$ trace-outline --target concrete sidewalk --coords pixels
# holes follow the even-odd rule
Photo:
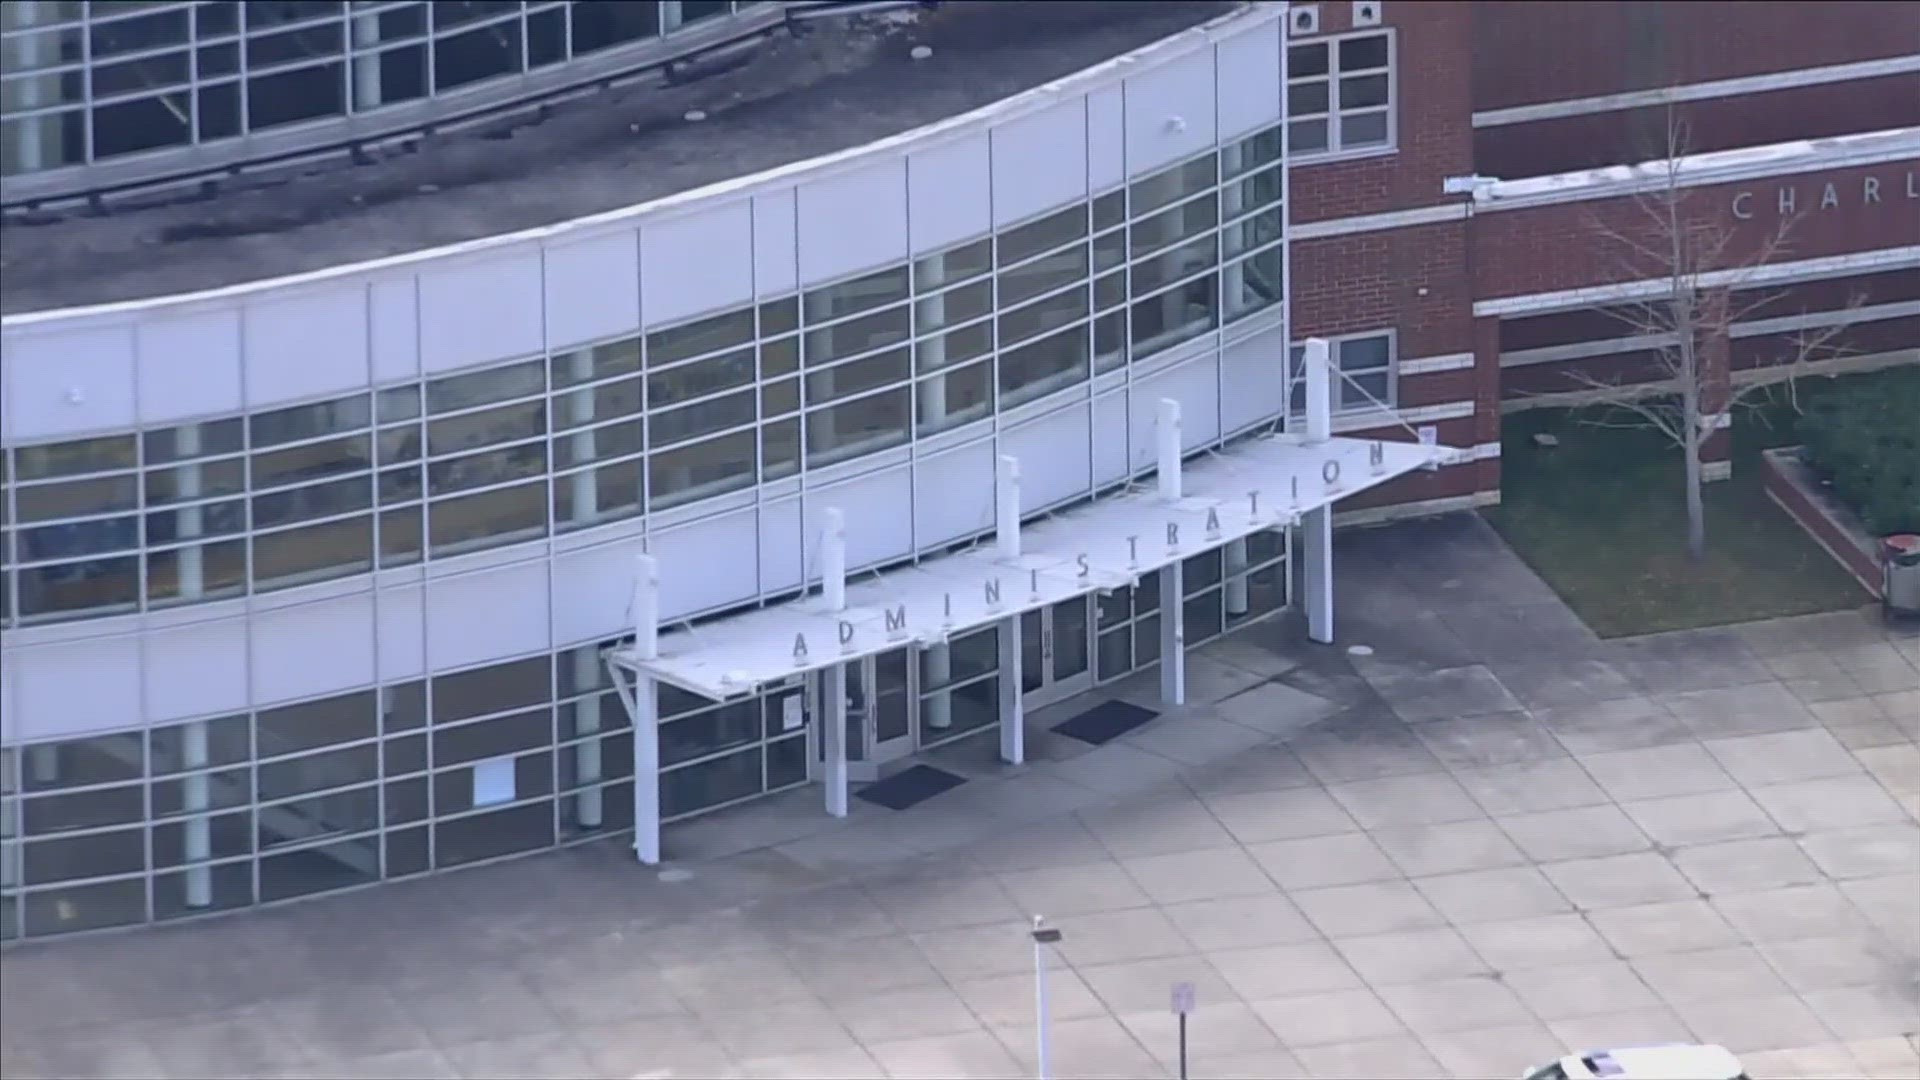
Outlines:
[[[814,788],[669,830],[667,873],[642,870],[619,845],[597,845],[230,918],[19,948],[0,962],[0,1070],[6,1077],[155,1076],[1032,1076],[1035,1044],[1029,916],[1044,913],[1066,936],[1050,959],[1052,1068],[1058,1077],[1170,1075],[1175,1045],[1169,986],[1195,983],[1192,1076],[1511,1076],[1568,1048],[1681,1040],[1720,1041],[1744,1055],[1754,1076],[1916,1076],[1920,1025],[1920,642],[1856,612],[1619,642],[1598,642],[1476,516],[1343,534],[1338,549],[1341,648],[1307,646],[1287,624],[1254,627],[1190,659],[1191,704],[1099,749],[1054,736],[1036,715],[1028,766],[1008,769],[979,747],[940,756],[970,782],[903,813],[859,803],[846,820],[826,819]],[[1121,685],[1114,695],[1156,705],[1153,677]]]

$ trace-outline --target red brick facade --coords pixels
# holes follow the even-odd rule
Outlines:
[[[1620,181],[1567,185],[1534,200],[1478,201],[1445,190],[1448,179],[1477,175],[1512,180],[1659,158],[1670,112],[1644,99],[1582,100],[1678,86],[1690,155],[1920,126],[1920,26],[1920,6],[1847,1],[1821,4],[1633,2],[1538,4],[1531,0],[1421,3],[1384,0],[1379,11],[1395,37],[1395,147],[1321,161],[1298,157],[1290,173],[1293,266],[1290,311],[1294,339],[1393,330],[1400,364],[1395,401],[1413,427],[1432,426],[1445,445],[1479,448],[1471,461],[1406,478],[1341,505],[1343,511],[1442,500],[1498,498],[1500,412],[1528,395],[1566,392],[1571,370],[1630,380],[1653,376],[1652,352],[1603,352],[1632,330],[1605,312],[1534,303],[1541,294],[1646,280],[1664,271],[1609,241],[1595,222],[1647,241],[1646,216],[1631,198],[1605,194]],[[1745,267],[1780,229],[1782,189],[1790,190],[1792,227],[1771,261],[1796,262],[1920,245],[1920,161],[1909,158],[1819,169],[1817,148],[1781,165],[1739,167],[1737,180],[1714,183],[1706,170],[1684,198],[1690,219],[1733,231],[1722,263]],[[1899,306],[1920,301],[1920,273],[1898,260],[1879,267],[1735,292],[1736,334],[1706,350],[1731,373],[1779,361],[1804,330],[1764,322],[1802,316],[1810,324],[1851,304],[1875,311],[1832,343],[1832,354],[1887,354],[1920,344],[1920,318]],[[1688,91],[1700,83],[1862,64],[1861,68],[1793,75],[1776,91]],[[1351,32],[1352,3],[1318,2],[1319,34],[1292,36],[1296,43]],[[1503,354],[1599,343],[1600,356],[1501,366]],[[1498,115],[1476,128],[1475,115],[1521,106],[1539,107],[1539,116]],[[1399,424],[1349,434],[1411,439]],[[1505,299],[1513,310],[1476,316],[1475,304]]]
[[[1669,114],[1674,119],[1684,152],[1700,153],[1920,125],[1920,72],[1780,89],[1665,105],[1608,111],[1475,129],[1474,156],[1477,170],[1484,175],[1513,179],[1657,159],[1666,155]]]
[[[1744,0],[1737,2],[1623,2],[1541,3],[1536,0],[1484,0],[1474,5],[1475,107],[1481,111],[1911,55],[1920,41],[1920,6],[1875,0],[1824,0],[1818,4]]]
[[[1718,267],[1750,266],[1772,244],[1772,261],[1807,259],[1877,249],[1905,230],[1912,236],[1920,227],[1920,163],[1859,167],[1682,189],[1676,200],[1687,227],[1732,233]],[[1644,210],[1645,198],[1625,197],[1567,202],[1477,214],[1471,229],[1476,300],[1523,295],[1640,279],[1668,272],[1669,266],[1635,256],[1630,243],[1663,248],[1666,234]]]

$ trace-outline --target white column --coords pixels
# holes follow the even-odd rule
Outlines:
[[[599,697],[580,699],[573,703],[575,735],[589,737],[574,748],[577,779],[580,784],[598,783],[602,776],[602,745],[597,735],[600,728]],[[594,787],[576,794],[575,816],[578,826],[584,829],[599,828],[604,822],[603,788]],[[589,646],[574,649],[570,655],[575,674],[573,683],[576,688],[598,685],[598,648]]]
[[[996,536],[996,548],[1000,558],[1009,561],[1017,560],[1021,553],[1020,516],[1020,467],[1017,459],[1009,455],[1000,455],[996,462],[995,508]]]
[[[352,20],[352,45],[356,53],[353,59],[353,111],[371,110],[383,104],[381,69],[383,59],[381,53],[369,51],[362,54],[360,50],[373,50],[381,43],[381,34],[378,15],[361,15]]]
[[[944,373],[918,382],[919,418],[923,424],[936,425],[944,421],[947,409],[947,377]],[[917,373],[943,371],[945,364],[945,334],[936,334],[915,344]],[[918,301],[915,333],[945,329],[945,293]],[[936,288],[944,283],[944,260],[935,257],[924,261],[925,272],[917,288]]]
[[[183,600],[197,599],[204,594],[204,547],[196,543],[179,548],[176,555],[178,596]],[[204,508],[196,505],[182,508],[175,512],[176,539],[182,541],[201,537],[204,530]],[[195,462],[179,466],[177,470],[177,492],[181,502],[197,498],[202,494],[202,466]],[[177,427],[176,452],[179,458],[196,457],[202,450],[199,425],[188,424]]]
[[[63,118],[59,113],[17,118],[12,124],[11,155],[19,172],[24,173],[57,167],[65,163]],[[42,70],[59,66],[60,33],[21,34],[7,41],[0,68],[10,73]],[[61,104],[61,75],[56,72],[9,80],[7,108],[23,112]],[[45,0],[19,0],[0,4],[0,28],[24,31],[54,22],[61,17],[61,5]]]
[[[594,520],[598,516],[596,470],[587,469],[569,476],[567,481],[571,486],[571,501],[573,520],[582,522]],[[591,387],[570,391],[565,395],[566,411],[565,422],[571,426],[586,425],[595,418],[595,392]],[[570,464],[592,461],[596,455],[596,432],[590,429],[575,431],[563,438],[569,441],[571,455]],[[590,381],[594,372],[592,349],[581,349],[567,357],[569,380],[576,385]]]
[[[1160,600],[1160,637],[1161,690],[1163,703],[1176,706],[1185,704],[1185,668],[1183,594],[1183,567],[1177,559],[1159,570]]]
[[[844,611],[846,606],[846,556],[844,514],[835,507],[823,510],[820,561],[823,599],[828,610],[835,612]]]
[[[1024,762],[1024,712],[1022,696],[1022,657],[1021,621],[1018,615],[1004,619],[999,625],[998,640],[998,700],[1000,715],[1000,756],[1004,762],[1017,765]]]
[[[1303,534],[1304,592],[1309,637],[1319,643],[1333,642],[1331,507],[1325,506],[1305,514],[1300,526]],[[1307,443],[1319,443],[1331,438],[1333,377],[1330,345],[1323,339],[1310,337],[1304,346]]]
[[[1310,443],[1324,442],[1331,437],[1332,379],[1330,345],[1324,338],[1310,338],[1304,344],[1306,441]]]
[[[1224,547],[1225,579],[1223,590],[1226,615],[1230,617],[1245,616],[1249,610],[1249,589],[1247,571],[1249,560],[1247,539],[1242,539],[1228,542]]]
[[[637,672],[629,706],[633,722],[633,782],[636,859],[647,866],[660,863],[660,807],[657,685],[649,673]],[[658,658],[658,564],[650,554],[637,555],[632,611],[635,627],[635,656],[643,661]],[[622,678],[621,672],[614,672],[616,679]]]
[[[28,766],[27,771],[31,783],[34,787],[43,788],[57,784],[59,776],[59,762],[57,745],[52,743],[43,743],[27,746],[26,755]]]
[[[1179,500],[1182,496],[1181,453],[1181,408],[1176,400],[1163,398],[1157,403],[1156,434],[1158,490],[1161,497],[1170,502]]]
[[[928,646],[924,651],[927,682],[931,687],[943,687],[951,678],[951,648],[945,641]],[[951,727],[951,692],[941,690],[923,699],[923,724],[934,732],[944,732]]]
[[[1223,320],[1238,313],[1244,289],[1244,261],[1233,261],[1222,272]],[[1228,227],[1223,238],[1223,254],[1227,259],[1238,260],[1244,256],[1249,246],[1246,242],[1252,222],[1242,221]],[[1242,180],[1233,180],[1222,187],[1222,219],[1234,217],[1245,211],[1245,200],[1242,196]],[[1239,172],[1245,154],[1238,144],[1222,148],[1222,175],[1229,175]],[[1234,249],[1233,254],[1225,254],[1230,241]]]
[[[1301,526],[1304,569],[1303,597],[1308,625],[1308,636],[1314,641],[1331,644],[1334,639],[1332,592],[1332,574],[1331,507],[1322,507],[1302,515]]]
[[[1168,552],[1174,559],[1160,570],[1161,685],[1163,702],[1170,705],[1185,704],[1183,601],[1183,569],[1176,549]],[[1178,401],[1163,398],[1158,402],[1156,428],[1158,490],[1162,499],[1170,503],[1182,498],[1181,445],[1181,411]]]
[[[0,801],[0,888],[12,889],[21,884],[20,843],[6,838],[15,837],[20,831],[18,819],[17,802],[13,800]]]
[[[186,818],[183,824],[184,857],[188,866],[184,874],[186,905],[195,909],[211,906],[211,868],[204,863],[211,855],[210,780],[204,771],[182,778],[182,809],[193,816]],[[209,732],[204,720],[181,725],[182,769],[202,770],[210,763]]]
[[[825,808],[828,814],[837,818],[846,816],[848,812],[848,785],[846,664],[833,664],[818,672],[824,724],[822,730],[826,754],[824,785]]]

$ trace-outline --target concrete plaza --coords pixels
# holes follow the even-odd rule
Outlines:
[[[1681,1040],[1722,1042],[1744,1056],[1754,1077],[1920,1076],[1920,641],[1857,612],[1618,642],[1598,642],[1474,515],[1343,534],[1337,548],[1341,648],[1306,646],[1286,624],[1258,627],[1210,646],[1189,660],[1190,705],[1097,750],[1044,731],[1054,717],[1032,717],[1031,763],[1011,770],[966,747],[943,761],[971,781],[903,813],[859,803],[846,820],[824,818],[817,787],[669,829],[665,872],[643,869],[611,842],[200,923],[17,947],[0,960],[0,1074],[25,1077],[1008,1077],[1034,1074],[1032,914],[1044,914],[1065,936],[1048,955],[1054,1075],[1165,1077],[1176,1064],[1171,984],[1194,983],[1193,1077],[1507,1077],[1567,1049]],[[1152,673],[1114,695],[1156,705]]]

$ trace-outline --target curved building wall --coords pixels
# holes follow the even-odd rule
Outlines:
[[[718,0],[566,0],[342,2],[336,0],[221,0],[217,2],[89,3],[82,0],[17,0],[0,8],[0,176],[22,177],[68,171],[83,188],[88,165],[179,155],[182,149],[248,145],[255,152],[292,149],[303,137],[311,143],[348,135],[343,120],[379,123],[434,100],[489,98],[511,82],[503,101],[537,88],[524,80],[593,58],[648,52],[645,45],[765,3]],[[61,184],[40,182],[37,187],[56,192]]]
[[[46,934],[254,903],[534,849],[631,825],[625,719],[596,661],[599,644],[625,633],[635,543],[661,559],[663,618],[679,621],[794,596],[813,575],[818,516],[830,507],[846,514],[851,568],[897,563],[989,532],[995,455],[1021,459],[1026,514],[1081,500],[1152,467],[1156,401],[1179,399],[1190,450],[1278,420],[1285,414],[1285,223],[1280,12],[1264,7],[1194,31],[1001,105],[833,158],[534,233],[218,293],[5,320],[5,781],[6,933]],[[701,711],[684,702],[682,775],[662,777],[669,818],[804,780],[808,764],[753,704]],[[475,761],[511,761],[510,806],[480,799]],[[223,809],[221,823],[181,839],[180,807]]]

